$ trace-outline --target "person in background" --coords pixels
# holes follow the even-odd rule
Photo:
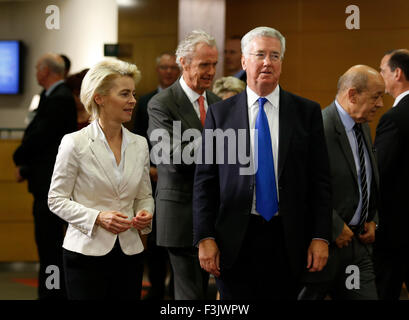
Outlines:
[[[64,135],[77,130],[77,118],[75,102],[71,91],[63,81],[64,73],[64,62],[60,56],[51,52],[42,56],[36,64],[36,75],[39,85],[44,87],[35,116],[26,129],[21,144],[14,153],[13,158],[16,167],[16,178],[18,182],[28,179],[28,189],[34,196],[33,212],[36,242],[38,251],[40,267],[39,271],[38,294],[39,299],[66,299],[62,255],[62,246],[66,224],[65,222],[50,212],[47,203],[47,198],[56,157],[61,140]],[[61,289],[47,289],[46,280],[49,275],[46,268],[52,265],[58,266],[61,277]]]
[[[140,73],[136,66],[116,59],[106,59],[92,67],[85,76],[81,88],[81,100],[93,121],[90,125],[74,133],[64,136],[61,142],[55,165],[48,197],[48,203],[50,210],[69,223],[64,240],[63,252],[68,298],[73,300],[100,299],[109,299],[130,300],[140,299],[143,269],[143,246],[140,235],[150,232],[154,207],[149,176],[149,151],[146,139],[128,131],[122,124],[130,120],[136,101],[134,97],[136,84],[140,81]]]
[[[242,69],[241,58],[241,36],[234,36],[230,37],[226,40],[224,54],[224,60],[225,76],[233,76],[245,82],[247,78],[245,70]]]
[[[79,130],[88,125],[90,116],[86,110],[85,110],[84,106],[81,102],[80,97],[81,84],[85,75],[89,69],[85,69],[80,72],[73,74],[67,77],[65,81],[67,85],[71,90],[73,94],[76,105],[77,111],[77,129]]]
[[[37,111],[37,109],[39,105],[40,100],[40,96],[44,93],[44,89],[40,94],[35,94],[32,99],[30,103],[30,105],[28,109],[28,112],[24,121],[27,126],[33,119]],[[62,58],[64,65],[64,71],[63,78],[65,79],[67,76],[69,72],[71,66],[71,62],[69,58],[65,55],[61,54],[58,55]]]
[[[146,137],[151,148],[148,137],[147,132],[149,122],[148,111],[147,112],[148,103],[153,96],[172,85],[178,78],[180,74],[180,69],[177,63],[175,54],[169,53],[162,53],[156,60],[157,65],[156,70],[159,84],[157,88],[151,92],[143,96],[138,100],[135,115],[134,127],[133,132]],[[154,215],[153,221],[152,232],[148,235],[146,255],[145,254],[148,271],[148,277],[151,285],[147,294],[143,299],[150,300],[163,300],[165,296],[165,284],[167,273],[167,263],[169,259],[166,248],[156,245],[156,215]],[[151,162],[150,170],[150,174],[153,194],[155,195],[157,179],[157,167]],[[173,298],[173,273],[170,267],[171,275],[169,285],[170,297]]]
[[[405,49],[396,49],[385,54],[380,63],[380,72],[385,82],[385,92],[392,96],[395,100],[392,108],[381,117],[376,130],[376,135],[374,144],[377,152],[380,177],[380,191],[381,203],[379,227],[377,231],[374,254],[375,262],[376,282],[380,299],[391,300],[399,300],[403,282],[406,286],[409,291],[409,204],[407,199],[408,195],[409,169],[409,51]]]
[[[229,76],[227,77],[223,77],[215,81],[214,85],[213,86],[213,92],[223,100],[235,95],[241,92],[245,89],[246,85],[246,83],[242,81],[235,77]]]

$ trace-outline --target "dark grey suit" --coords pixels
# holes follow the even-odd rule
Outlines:
[[[333,198],[332,243],[331,241],[328,264],[321,273],[306,275],[307,282],[318,284],[315,289],[325,296],[327,292],[335,299],[377,299],[372,258],[372,244],[362,244],[356,235],[348,246],[343,248],[338,248],[335,243],[336,238],[340,235],[343,229],[344,223],[348,225],[355,213],[359,203],[360,197],[358,183],[357,171],[353,154],[345,129],[334,101],[333,103],[323,110],[323,121],[330,163]],[[373,221],[377,222],[377,200],[379,189],[379,178],[368,124],[364,123],[362,127],[365,144],[370,160],[372,171],[372,179],[368,217],[367,222]],[[351,290],[346,287],[346,279],[351,275],[345,271],[349,265],[355,265],[359,268],[360,288]]]
[[[201,281],[202,274],[197,255],[197,249],[193,247],[193,226],[192,203],[193,182],[195,169],[195,164],[186,164],[182,162],[178,164],[173,164],[174,150],[170,149],[170,164],[157,164],[158,176],[157,187],[155,196],[156,200],[156,211],[157,245],[168,247],[175,278],[175,299],[204,299]],[[178,120],[181,127],[181,135],[188,129],[197,129],[200,133],[203,128],[192,104],[184,92],[178,80],[173,85],[157,94],[150,100],[148,105],[149,123],[148,134],[150,138],[154,129],[164,129],[169,135],[171,143],[177,138],[173,132],[173,122]],[[206,90],[207,103],[210,105],[220,100],[217,96]],[[179,149],[181,154],[186,147],[191,147],[192,143],[182,142]],[[154,149],[158,141],[151,140]],[[182,255],[185,258],[179,259]],[[207,278],[202,281],[207,282]]]

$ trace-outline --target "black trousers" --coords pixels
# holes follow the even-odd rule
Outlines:
[[[42,196],[34,195],[33,211],[34,223],[34,228],[35,239],[37,247],[39,259],[38,292],[38,298],[42,300],[47,299],[67,299],[65,284],[62,254],[62,247],[67,223],[49,210],[47,200],[47,196]],[[59,276],[58,284],[54,279],[50,282],[54,285],[47,287],[47,278],[52,277]],[[56,266],[59,274],[55,274],[55,267],[51,267],[51,269],[47,269],[48,266]]]
[[[141,295],[143,268],[143,253],[134,255],[127,255],[123,253],[117,238],[114,248],[106,255],[102,256],[89,256],[63,249],[63,255],[68,299],[73,300],[104,300],[108,299],[139,300]]]
[[[151,284],[148,294],[146,298],[154,300],[163,300],[165,297],[165,291],[166,285],[165,283],[168,271],[168,263],[170,265],[170,263],[167,249],[165,247],[157,246],[156,241],[156,215],[154,215],[153,220],[151,233],[148,235],[147,244],[147,249],[145,252],[146,263],[148,268],[148,277]],[[173,273],[170,266],[170,272],[171,276],[169,285],[171,298],[173,298]]]
[[[382,300],[399,300],[402,288],[404,282],[409,292],[409,247],[405,247],[393,249],[375,248],[374,253],[374,259],[376,278],[376,282],[379,298]]]
[[[291,275],[288,259],[287,255],[285,251],[283,229],[281,217],[273,217],[268,223],[260,216],[251,215],[246,235],[237,260],[231,269],[221,269],[221,276],[215,280],[222,300],[261,300],[266,299],[289,300],[296,300],[297,294],[296,281]]]

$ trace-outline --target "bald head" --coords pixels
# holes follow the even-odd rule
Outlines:
[[[37,74],[36,74],[38,83],[43,87],[47,89],[54,83],[64,78],[65,66],[64,60],[62,59],[60,55],[52,53],[47,53],[40,57],[36,65]]]
[[[338,84],[337,100],[345,111],[348,113],[355,122],[359,123],[372,121],[377,110],[383,106],[383,95],[385,88],[384,82],[380,74],[374,69],[365,65],[356,65],[347,70],[339,79]]]
[[[339,78],[338,85],[338,90],[337,95],[351,88],[355,88],[358,93],[362,92],[367,89],[369,80],[375,80],[382,81],[382,78],[378,72],[374,69],[368,66],[364,65],[355,65],[349,69]]]

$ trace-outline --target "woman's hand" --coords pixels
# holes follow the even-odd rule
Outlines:
[[[96,224],[102,227],[108,231],[115,234],[118,234],[127,230],[131,228],[132,226],[132,221],[128,220],[128,217],[120,212],[114,211],[108,211],[104,212],[100,212],[96,220]]]
[[[153,216],[152,214],[145,210],[140,210],[132,220],[132,226],[138,230],[142,230],[149,226],[152,220]]]

